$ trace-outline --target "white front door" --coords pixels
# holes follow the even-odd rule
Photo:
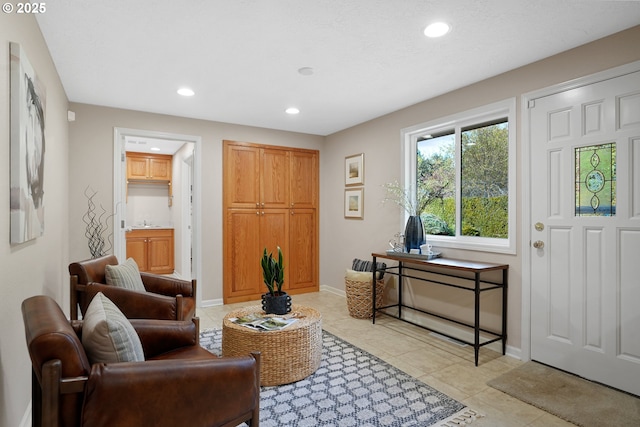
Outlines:
[[[538,361],[640,396],[640,71],[535,99],[529,105],[531,156],[531,325],[531,359]]]

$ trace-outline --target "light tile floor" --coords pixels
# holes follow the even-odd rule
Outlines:
[[[428,331],[386,316],[378,317],[374,326],[370,320],[349,317],[345,298],[332,292],[323,291],[293,296],[293,303],[316,308],[323,316],[323,329],[369,352],[484,415],[473,423],[473,427],[513,427],[517,426],[550,427],[573,426],[573,425],[537,408],[522,402],[486,385],[487,381],[520,365],[520,361],[485,348],[480,349],[479,367],[475,367],[472,346],[461,347],[430,335]],[[258,301],[197,309],[201,329],[221,328],[224,316],[230,311],[249,305],[259,305]]]

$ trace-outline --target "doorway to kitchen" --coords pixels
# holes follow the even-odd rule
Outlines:
[[[174,263],[173,275],[187,280],[200,278],[200,242],[198,230],[200,229],[200,166],[201,138],[196,136],[135,129],[115,128],[114,133],[114,243],[114,253],[120,261],[127,258],[127,233],[133,230],[169,230],[173,233],[172,256]],[[127,156],[163,157],[171,159],[171,172],[166,183],[158,185],[127,179]],[[201,302],[201,290],[197,288],[197,302]]]

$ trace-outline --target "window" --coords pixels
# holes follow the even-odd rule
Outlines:
[[[428,242],[438,246],[508,253],[515,253],[515,98],[497,103],[402,130],[404,155],[404,187],[411,190],[411,197],[420,210]]]

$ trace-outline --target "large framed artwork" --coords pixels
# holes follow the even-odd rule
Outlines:
[[[44,165],[45,143],[45,88],[37,76],[22,47],[16,43],[10,43],[10,129],[11,134],[10,145],[10,239],[12,244],[22,243],[41,236],[44,229]]]

